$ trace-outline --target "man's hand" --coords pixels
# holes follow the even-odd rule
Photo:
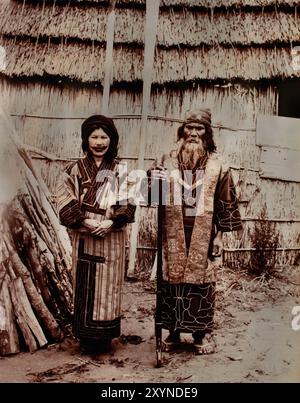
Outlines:
[[[222,253],[223,247],[222,232],[220,231],[218,231],[215,238],[214,237],[213,243],[213,247],[212,256],[215,257],[220,257]]]
[[[152,169],[151,172],[151,177],[154,179],[158,179],[167,180],[168,178],[168,173],[166,169],[163,166],[159,165]]]

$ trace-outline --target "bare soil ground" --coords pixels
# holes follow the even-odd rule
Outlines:
[[[163,353],[163,368],[155,368],[156,360],[153,316],[155,308],[155,300],[154,283],[146,281],[134,283],[125,282],[123,292],[124,315],[122,322],[122,337],[113,340],[113,351],[94,357],[80,353],[78,342],[70,336],[61,343],[49,346],[34,353],[25,352],[12,356],[0,358],[0,382],[42,383],[86,383],[143,382],[147,383],[178,382],[188,383],[229,382],[300,382],[300,331],[293,330],[291,324],[293,307],[300,304],[299,274],[296,269],[285,270],[284,274],[279,274],[268,282],[251,278],[244,272],[235,272],[228,269],[220,271],[217,286],[217,297],[215,321],[215,339],[217,343],[217,353],[205,356],[196,356],[192,348],[190,335],[183,335],[184,344],[177,352]]]

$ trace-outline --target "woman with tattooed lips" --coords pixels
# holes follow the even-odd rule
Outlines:
[[[58,188],[58,207],[61,223],[72,231],[74,290],[74,310],[73,331],[75,336],[79,338],[81,347],[85,352],[94,353],[110,350],[112,339],[120,335],[121,315],[121,289],[124,276],[125,258],[125,231],[126,224],[134,221],[135,206],[128,201],[127,192],[121,193],[120,181],[126,182],[126,173],[123,164],[116,159],[118,148],[119,135],[112,119],[101,115],[93,115],[84,121],[81,128],[82,146],[85,157],[69,165],[62,176]]]

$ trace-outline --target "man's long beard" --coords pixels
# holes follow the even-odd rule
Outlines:
[[[206,152],[202,141],[198,142],[200,143],[193,143],[185,142],[183,143],[180,152],[181,154],[181,158],[184,165],[185,169],[192,170],[196,168],[199,162],[200,158],[204,156]]]

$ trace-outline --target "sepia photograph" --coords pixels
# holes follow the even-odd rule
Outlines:
[[[300,1],[288,0],[0,0],[0,383],[94,384],[99,398],[200,398],[201,385],[215,383],[300,383]]]

